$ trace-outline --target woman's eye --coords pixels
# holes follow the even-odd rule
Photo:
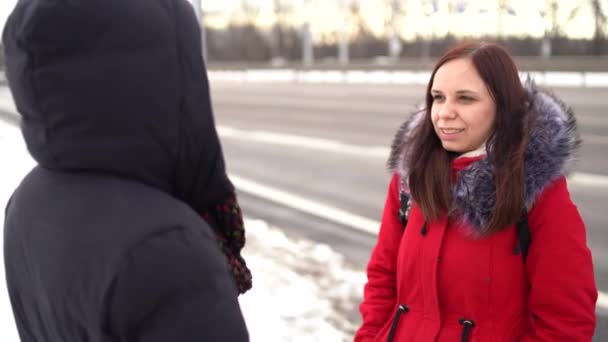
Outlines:
[[[442,100],[443,98],[443,96],[438,94],[434,95],[432,96],[434,97],[432,97],[434,101]]]
[[[466,96],[461,96],[460,99],[465,102],[470,102],[474,100],[472,97]]]

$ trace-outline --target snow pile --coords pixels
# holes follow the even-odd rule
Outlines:
[[[358,317],[353,317],[359,303],[366,278],[364,273],[351,270],[346,267],[342,256],[334,252],[329,246],[302,239],[292,240],[279,230],[268,227],[264,222],[247,220],[246,224],[247,232],[247,243],[244,255],[253,273],[254,285],[251,291],[240,297],[241,303],[250,333],[252,342],[265,341],[352,341],[352,337],[357,326]]]

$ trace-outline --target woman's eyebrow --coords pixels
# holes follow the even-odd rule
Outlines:
[[[456,94],[477,94],[477,92],[472,90],[466,89],[462,89],[464,90],[460,90],[456,91]]]

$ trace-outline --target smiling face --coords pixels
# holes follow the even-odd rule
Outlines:
[[[489,91],[469,58],[459,58],[448,62],[441,66],[435,74],[431,90],[431,94],[433,98],[431,109],[431,118],[435,132],[441,141],[444,149],[451,152],[464,153],[478,149],[487,141],[492,132],[496,115],[496,105]]]

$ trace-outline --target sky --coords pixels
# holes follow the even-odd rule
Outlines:
[[[542,36],[550,23],[550,18],[543,19],[539,13],[548,7],[549,0],[507,0],[509,8],[501,12],[497,11],[499,0],[398,0],[405,13],[397,25],[402,37],[406,39],[412,39],[419,35],[429,35],[442,36],[449,32],[475,37],[484,34],[495,34],[499,32],[503,34]],[[285,3],[295,7],[295,14],[291,19],[298,25],[308,20],[312,23],[313,35],[318,36],[328,32],[337,31],[342,22],[355,27],[355,18],[341,16],[340,4],[359,3],[363,19],[373,32],[379,34],[383,32],[389,13],[386,1],[372,0],[286,0]],[[557,19],[567,35],[577,38],[588,38],[593,35],[594,29],[590,0],[560,0]],[[204,10],[210,12],[206,18],[207,23],[220,25],[228,18],[238,18],[239,9],[243,3],[260,8],[260,13],[256,21],[263,25],[271,25],[274,20],[272,0],[226,0],[222,1],[203,1]],[[449,13],[448,9],[450,1],[453,5],[465,4],[466,11],[459,14]],[[572,20],[568,20],[568,15],[579,5],[580,9]],[[608,0],[601,0],[604,9],[608,9]]]
[[[449,32],[476,37],[482,34],[494,34],[498,32],[520,35],[527,34],[537,37],[542,36],[548,22],[539,16],[539,12],[546,4],[548,0],[509,0],[512,15],[505,12],[501,17],[496,10],[497,0],[400,0],[406,13],[397,24],[401,36],[406,39],[414,39],[416,34],[442,36]],[[294,15],[289,18],[297,27],[306,21],[311,21],[313,39],[318,40],[322,36],[339,31],[339,27],[345,27],[347,31],[353,31],[356,24],[355,18],[341,15],[340,4],[349,4],[355,1],[359,3],[364,20],[374,33],[381,34],[384,29],[384,23],[388,13],[384,5],[385,1],[373,0],[282,0],[294,9]],[[208,13],[205,17],[207,23],[213,25],[222,25],[229,19],[243,17],[238,11],[242,4],[246,3],[253,7],[259,8],[259,14],[256,19],[259,24],[269,26],[274,22],[273,0],[201,0],[204,11]],[[594,29],[589,0],[559,0],[560,8],[558,19],[569,36],[577,38],[590,38]],[[0,23],[3,27],[7,17],[17,0],[0,0]],[[448,15],[447,6],[448,1],[455,3],[466,3],[469,10],[461,14]],[[567,22],[567,18],[571,10],[581,3],[585,4],[574,19]],[[608,0],[601,0],[604,9],[608,11]],[[436,8],[432,6],[433,1],[437,4]]]

